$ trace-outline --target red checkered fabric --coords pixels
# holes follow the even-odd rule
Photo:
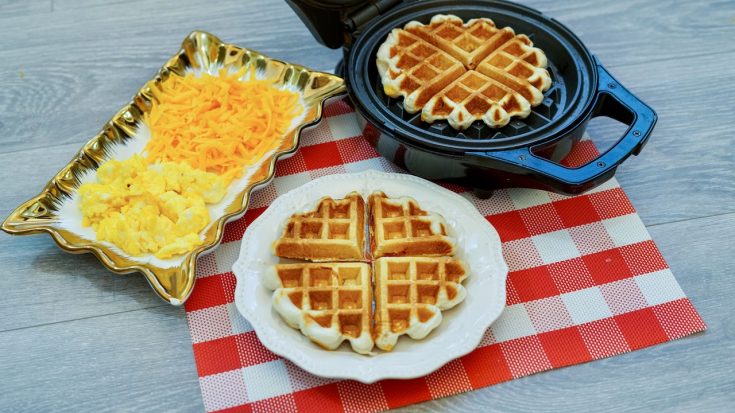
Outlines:
[[[456,186],[450,187],[470,200],[499,232],[510,271],[507,282],[507,307],[475,351],[448,364],[428,376],[411,380],[388,380],[369,385],[347,380],[332,380],[314,376],[265,349],[249,324],[237,311],[234,302],[235,278],[230,269],[238,256],[243,233],[276,197],[319,176],[373,169],[402,172],[379,155],[365,140],[349,106],[340,100],[325,107],[325,120],[304,133],[298,153],[278,163],[275,181],[255,194],[244,218],[227,224],[223,243],[212,254],[199,258],[196,288],[185,305],[205,408],[209,411],[373,412],[455,394],[554,368],[590,361],[676,339],[706,329],[703,321],[684,294],[622,189],[613,180],[582,196],[566,197],[538,190],[514,189],[496,191],[490,199],[482,200]],[[569,164],[582,164],[598,153],[590,141],[582,141],[565,161]]]

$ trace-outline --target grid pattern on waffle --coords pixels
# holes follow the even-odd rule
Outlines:
[[[420,208],[414,200],[409,198],[395,199],[390,199],[383,193],[370,194],[369,198],[371,226],[371,241],[374,245],[372,252],[374,258],[389,255],[452,255],[454,251],[453,243],[447,238],[446,225],[443,218],[435,214],[429,214]]]
[[[464,71],[462,64],[443,51],[408,32],[402,31],[395,31],[390,35],[399,47],[381,50],[378,54],[384,54],[384,60],[392,63],[394,67],[378,69],[388,72],[384,77],[384,88],[387,94],[393,97],[404,96],[406,109],[413,113],[418,112],[427,100]]]
[[[524,96],[533,106],[540,102],[541,93],[550,86],[550,76],[546,70],[547,60],[543,52],[535,46],[525,34],[516,35],[512,28],[497,29],[490,19],[473,19],[465,24],[455,16],[435,16],[429,25],[412,22],[405,27],[407,31],[413,33],[460,60],[469,69],[477,69],[496,81],[509,87]]]
[[[374,263],[376,311],[375,333],[377,346],[392,348],[395,339],[416,324],[428,325],[429,321],[435,317],[440,310],[448,309],[457,304],[466,295],[461,283],[467,276],[464,266],[457,260],[447,257],[434,258],[428,257],[396,257],[394,258],[380,258]]]
[[[434,46],[459,60],[469,72],[448,72],[443,76],[447,81],[441,90],[421,91],[430,98],[417,101],[404,99],[404,105],[410,113],[422,108],[421,120],[428,122],[446,119],[454,129],[461,130],[469,128],[475,120],[481,120],[490,127],[501,127],[508,124],[512,116],[524,118],[529,115],[531,106],[538,106],[544,99],[544,92],[551,87],[551,77],[546,69],[547,59],[541,50],[535,47],[526,35],[518,35],[510,28],[497,29],[490,19],[473,19],[465,23],[459,17],[447,15],[436,15],[428,25],[413,21],[408,23],[403,30],[396,29],[380,48],[377,61],[386,94],[392,97],[400,96],[400,87],[420,87],[418,83],[398,83],[391,80],[391,76],[400,77],[417,67],[434,79],[441,75],[434,70],[425,70],[426,65],[415,59],[399,59],[396,72],[387,77],[380,68],[387,56],[404,53],[406,48],[426,48]]]
[[[429,25],[410,23],[405,28],[408,32],[413,33],[455,57],[464,64],[467,68],[471,69],[492,50],[507,40],[509,29],[497,29],[493,21],[485,18],[473,19],[464,24],[461,19],[448,16],[435,16]],[[512,29],[509,34],[513,36]]]
[[[542,92],[549,88],[551,81],[549,74],[545,69],[547,62],[545,55],[537,48],[533,47],[533,44],[526,35],[516,35],[488,55],[477,67],[478,71],[517,91],[533,105],[539,104],[543,97]]]
[[[640,349],[701,331],[706,327],[675,279],[622,189],[613,180],[582,196],[565,197],[541,191],[521,189],[500,190],[484,201],[458,187],[448,186],[469,199],[498,230],[509,267],[506,310],[492,326],[476,350],[425,377],[411,380],[389,380],[369,385],[355,382],[314,377],[264,348],[247,321],[234,308],[235,276],[229,271],[239,252],[240,240],[248,225],[279,195],[311,179],[329,173],[354,172],[369,169],[396,171],[363,140],[350,108],[340,101],[325,107],[326,120],[304,134],[298,153],[278,163],[275,181],[255,194],[246,216],[227,225],[223,242],[212,254],[199,258],[197,283],[192,295],[185,304],[205,410],[329,412],[378,411],[468,391],[550,369],[594,360]],[[582,141],[565,163],[579,166],[597,154],[590,141]]]
[[[444,119],[448,120],[449,124],[456,129],[465,129],[478,119],[492,126],[504,126],[512,116],[526,117],[531,111],[530,103],[522,96],[503,84],[476,71],[468,71],[461,76],[432,98],[422,110],[422,119],[431,122],[435,120]]]
[[[365,331],[370,331],[372,301],[369,268],[365,263],[335,263],[301,264],[277,264],[276,269],[281,286],[275,293],[289,300],[302,311],[303,316],[309,318],[322,327],[337,330],[346,338],[357,338]]]
[[[292,258],[303,258],[310,256],[316,259],[361,259],[364,242],[364,201],[358,193],[350,193],[344,199],[336,200],[325,198],[320,200],[315,210],[291,216],[285,226],[282,236],[276,243],[275,248],[277,255]]]
[[[379,75],[376,79],[376,87],[384,90],[385,95],[380,96],[387,106],[404,120],[412,124],[439,134],[464,139],[486,139],[491,135],[493,139],[519,135],[543,126],[561,109],[560,92],[564,86],[551,84],[550,69],[544,52],[534,46],[529,36],[517,35],[509,26],[498,30],[489,19],[473,19],[464,24],[459,17],[448,15],[437,15],[428,26],[415,21],[407,23],[405,30],[395,29],[379,49],[392,49],[390,53],[379,51],[377,58]],[[455,56],[471,71],[481,71],[483,77],[493,85],[493,93],[479,95],[465,102],[445,96],[451,91],[462,96],[462,89],[449,84],[438,92],[424,92],[429,98],[425,106],[417,105],[415,100],[405,99],[401,102],[395,99],[401,95],[397,89],[397,83],[385,88],[386,82],[391,83],[381,68],[381,62],[385,57],[400,50],[400,42],[396,40],[409,32]],[[512,91],[512,95],[500,95],[501,86]],[[452,83],[459,83],[458,77],[462,72],[451,75]],[[482,59],[486,59],[480,70],[476,67]],[[461,106],[466,103],[472,105],[471,111]],[[420,117],[412,115],[421,108]],[[400,75],[400,70],[396,68],[394,77]],[[482,115],[479,108],[489,108]],[[463,46],[456,46],[455,41]]]

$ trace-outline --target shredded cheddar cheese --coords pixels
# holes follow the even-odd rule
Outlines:
[[[150,112],[145,115],[145,121],[151,130],[151,138],[144,150],[149,163],[168,161],[187,163],[194,168],[222,176],[228,183],[242,175],[245,167],[254,163],[270,150],[274,149],[291,126],[294,119],[303,112],[299,93],[278,88],[268,81],[255,79],[255,73],[251,71],[249,80],[240,80],[244,73],[244,69],[234,74],[222,69],[217,77],[206,73],[199,75],[171,76],[153,91],[156,100]]]

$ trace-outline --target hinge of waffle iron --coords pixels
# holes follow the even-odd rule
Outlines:
[[[352,45],[352,40],[358,36],[361,28],[373,19],[400,3],[403,0],[371,0],[368,5],[356,10],[345,17],[344,22],[346,31],[345,46],[348,47]]]

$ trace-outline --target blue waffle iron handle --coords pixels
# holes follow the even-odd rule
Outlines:
[[[611,147],[595,159],[582,166],[575,168],[570,168],[533,154],[532,148],[527,147],[485,154],[498,159],[522,167],[551,182],[549,188],[560,188],[565,192],[571,194],[581,193],[602,183],[613,176],[617,167],[632,154],[637,155],[646,143],[657,121],[657,115],[651,108],[627,90],[598,62],[597,110],[591,117],[607,116],[629,125],[624,135]]]

